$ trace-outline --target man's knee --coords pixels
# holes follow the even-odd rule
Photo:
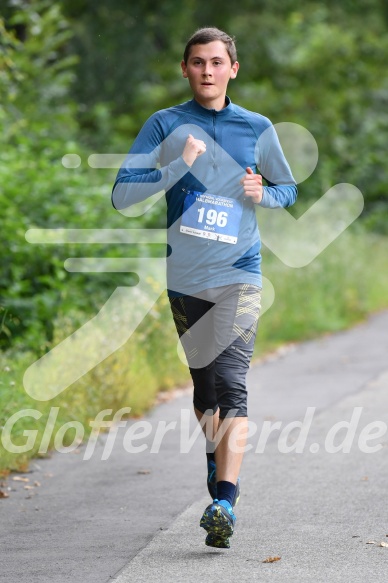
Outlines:
[[[219,399],[219,407],[220,411],[219,415],[221,419],[232,417],[247,417],[247,395],[246,391],[228,391],[230,392],[221,395]]]
[[[215,373],[214,363],[205,368],[199,369],[190,369],[191,374],[194,386],[194,392],[193,399],[194,407],[202,413],[206,413],[209,410],[213,411],[213,415],[217,411],[218,407],[217,397],[215,389],[214,373]]]
[[[220,417],[247,416],[247,403],[246,374],[249,367],[250,355],[243,353],[232,346],[216,359],[215,384],[217,399],[220,409]]]
[[[219,378],[220,384],[216,383],[217,395],[217,400],[220,410],[220,418],[242,416],[243,417],[247,416],[247,393],[245,381],[245,374],[243,379],[242,375],[234,374],[228,374],[228,375],[220,379]]]

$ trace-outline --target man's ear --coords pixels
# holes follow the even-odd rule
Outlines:
[[[181,65],[182,73],[184,78],[187,78],[187,67],[184,61],[184,60],[181,61]]]
[[[233,65],[232,65],[230,78],[233,79],[235,79],[237,75],[238,69],[239,71],[239,64],[237,60]]]

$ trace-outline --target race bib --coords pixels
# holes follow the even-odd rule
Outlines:
[[[185,234],[219,241],[232,244],[237,244],[239,228],[243,208],[241,201],[208,193],[202,193],[195,191],[184,191],[187,192],[184,203],[183,214],[181,220],[180,232]]]

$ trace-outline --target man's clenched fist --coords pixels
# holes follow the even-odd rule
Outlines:
[[[242,178],[240,182],[243,185],[245,197],[250,197],[255,203],[260,203],[263,195],[262,178],[261,174],[255,174],[251,168],[247,166],[246,170],[247,174]]]
[[[182,156],[187,165],[191,167],[197,157],[201,155],[206,152],[206,144],[202,140],[196,139],[190,134],[189,134],[183,151]]]

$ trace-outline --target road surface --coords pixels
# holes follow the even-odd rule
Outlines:
[[[99,436],[93,452],[87,443],[71,453],[55,453],[48,459],[33,460],[29,472],[8,478],[9,498],[0,500],[0,581],[10,583],[107,583],[195,581],[218,582],[250,581],[289,583],[321,582],[386,583],[388,570],[388,545],[388,519],[387,512],[388,457],[388,312],[381,312],[353,329],[285,348],[274,356],[254,365],[248,373],[249,409],[251,424],[250,449],[245,455],[241,475],[241,499],[236,509],[237,523],[229,551],[204,546],[205,532],[199,526],[199,518],[210,500],[206,487],[206,461],[202,436],[195,434],[196,426],[191,408],[191,389],[181,391],[174,399],[162,404],[142,419],[133,419],[118,429],[113,446],[113,433]],[[268,557],[281,557],[273,563],[262,563]],[[26,477],[30,482],[16,481],[12,477]]]

